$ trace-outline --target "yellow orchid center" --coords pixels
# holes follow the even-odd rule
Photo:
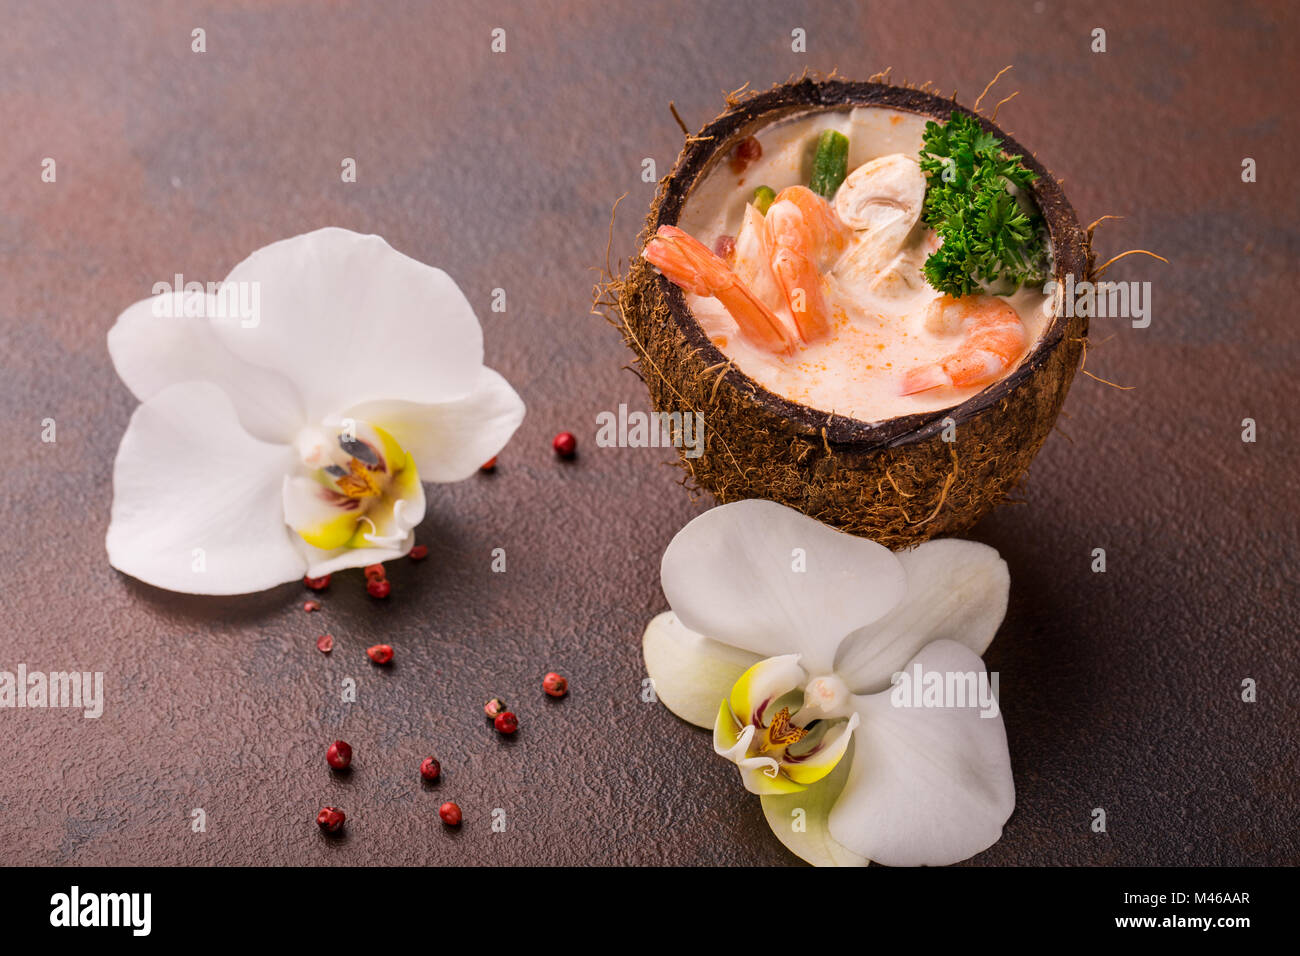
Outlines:
[[[383,494],[383,482],[386,476],[369,468],[354,457],[348,463],[348,473],[335,477],[335,483],[341,493],[350,498],[360,498],[377,497]]]
[[[286,521],[308,545],[327,551],[342,548],[399,548],[423,512],[423,494],[414,462],[389,432],[373,423],[345,420],[338,425],[305,429],[295,442],[302,465],[301,472],[286,484],[284,499]]]
[[[801,707],[792,715],[791,708],[805,698],[804,688],[835,689],[836,678],[828,676],[811,679],[799,665],[797,654],[762,660],[742,674],[720,706],[714,729],[714,751],[739,765],[745,787],[755,793],[796,793],[828,775],[841,760],[860,718],[847,707],[835,715]]]

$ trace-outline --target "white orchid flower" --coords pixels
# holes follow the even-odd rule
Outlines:
[[[426,506],[422,482],[463,481],[501,450],[521,422],[525,405],[502,376],[483,365],[482,329],[469,303],[449,275],[394,251],[381,237],[328,228],[271,244],[236,265],[219,289],[154,296],[125,309],[108,335],[108,350],[120,377],[142,403],[132,415],[114,465],[114,497],[106,544],[111,565],[151,585],[187,593],[236,594],[400,557],[409,551]]]
[[[1007,567],[993,548],[966,540],[935,540],[896,555],[875,542],[845,534],[774,502],[749,500],[716,507],[693,520],[675,536],[662,558],[661,581],[671,609],[649,623],[642,643],[657,698],[682,719],[714,730],[715,751],[738,764],[746,788],[760,794],[765,815],[776,836],[796,855],[816,865],[945,865],[968,858],[994,844],[1014,807],[1014,787],[1001,712],[939,698],[914,707],[896,694],[909,674],[987,677],[981,657],[1005,615],[1009,588]]]

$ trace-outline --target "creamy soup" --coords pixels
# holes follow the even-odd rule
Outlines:
[[[686,292],[686,300],[709,338],[736,366],[768,390],[806,406],[869,422],[948,408],[978,393],[989,384],[916,386],[907,384],[965,344],[970,330],[950,308],[945,316],[940,294],[926,283],[921,267],[939,241],[919,216],[925,181],[916,164],[926,117],[877,107],[798,116],[757,132],[762,155],[738,173],[726,160],[718,164],[688,198],[679,226],[706,246],[727,246],[735,238],[737,252],[728,260],[739,277],[793,330],[798,325],[788,303],[771,287],[771,276],[746,267],[745,255],[758,214],[752,202],[755,186],[766,185],[778,193],[786,187],[809,184],[818,136],[831,128],[848,136],[848,175],[830,205],[843,214],[848,237],[842,251],[827,251],[817,268],[829,317],[828,332],[783,354],[743,334],[726,306],[712,296]],[[983,301],[1010,307],[1023,325],[1024,347],[993,374],[1001,378],[1023,360],[1050,322],[1050,303],[1039,288],[1024,287],[1013,294]]]

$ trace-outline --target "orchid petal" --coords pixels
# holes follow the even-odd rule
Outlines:
[[[213,324],[224,345],[244,361],[282,373],[301,394],[307,421],[318,421],[347,408],[382,399],[431,404],[463,398],[475,388],[483,356],[482,330],[468,301],[448,274],[395,251],[382,237],[326,228],[271,244],[253,253],[230,272],[225,281],[257,288],[260,309],[256,325],[231,321]]]
[[[319,577],[352,568],[368,566],[398,559],[408,554],[415,542],[415,534],[410,532],[404,540],[390,547],[356,547],[346,546],[330,550],[317,549],[294,534],[294,544],[307,564],[306,574],[311,577]]]
[[[712,640],[685,627],[672,612],[664,612],[650,621],[643,636],[643,652],[648,673],[659,701],[680,718],[699,727],[714,728],[719,702],[725,702],[733,685],[756,659],[754,655]]]
[[[119,447],[114,467],[114,496],[106,546],[112,566],[147,583],[170,590],[198,594],[236,594],[262,590],[302,577],[307,565],[290,539],[297,537],[285,526],[282,503],[282,478],[293,466],[294,454],[288,446],[259,442],[243,429],[231,400],[220,386],[209,382],[184,382],[164,388],[136,408]]]
[[[880,544],[835,530],[780,504],[762,500],[745,500],[717,507],[695,518],[673,538],[662,559],[661,576],[664,591],[675,613],[688,628],[766,658],[793,652],[803,654],[803,667],[812,674],[830,671],[838,643],[852,631],[880,618],[896,605],[905,591],[905,575],[897,559]]]
[[[290,382],[281,375],[242,360],[225,347],[212,328],[208,316],[217,314],[216,297],[200,293],[167,293],[137,302],[121,313],[107,335],[108,353],[120,378],[142,403],[169,386],[185,381],[209,381],[221,387],[236,410],[240,423],[253,437],[269,442],[288,443],[304,420],[300,397]]]
[[[835,671],[856,694],[877,692],[889,686],[891,675],[899,670],[929,642],[940,639],[954,640],[981,655],[988,646],[1005,616],[1009,590],[1009,570],[994,548],[971,541],[939,538],[897,555],[906,575],[906,595],[890,614],[846,637],[836,656]]]
[[[836,842],[829,832],[827,821],[832,808],[842,792],[853,758],[851,748],[828,776],[798,793],[786,795],[765,795],[761,797],[763,812],[774,835],[793,853],[807,862],[817,866],[866,866],[870,861]]]
[[[525,406],[516,392],[500,374],[488,368],[481,368],[473,389],[467,396],[438,404],[418,404],[396,401],[369,402],[351,409],[349,416],[374,422],[393,435],[416,463],[424,480],[435,482],[461,481],[473,475],[481,465],[499,453],[519,426],[524,416]]]
[[[888,691],[854,699],[863,723],[856,732],[852,764],[846,783],[828,818],[831,837],[857,854],[891,866],[945,865],[964,860],[992,845],[1000,838],[1002,827],[1014,809],[1014,786],[1002,716],[985,717],[979,707],[897,707]],[[929,644],[910,662],[931,673],[983,673],[983,662],[971,649],[952,641],[943,640]]]

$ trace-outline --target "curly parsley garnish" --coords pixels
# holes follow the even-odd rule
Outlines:
[[[973,117],[954,111],[948,123],[927,122],[919,164],[928,178],[923,216],[942,240],[942,246],[925,260],[924,274],[934,289],[958,297],[980,291],[980,282],[1006,282],[1017,288],[1026,283],[1040,284],[1047,275],[1047,256],[1042,219],[1036,210],[1027,212],[1008,189],[1013,186],[1023,191],[1038,177],[1021,163],[1022,156],[1006,156],[1000,139],[982,128]]]

